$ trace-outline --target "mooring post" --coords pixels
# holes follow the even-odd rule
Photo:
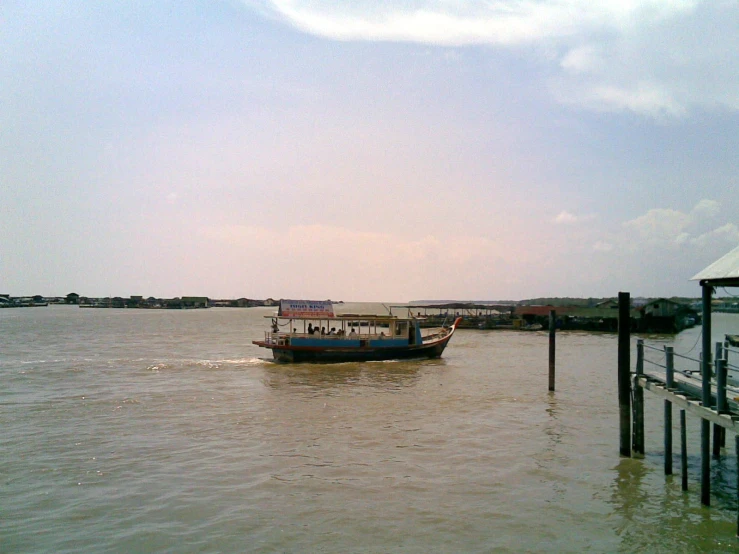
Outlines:
[[[550,310],[549,315],[549,391],[555,391],[555,355],[556,345],[555,341],[556,329],[556,310]]]
[[[724,392],[720,395],[721,401],[720,410],[724,413],[728,413],[729,411],[726,394],[726,390],[728,374],[728,342],[722,349],[720,356],[716,355],[720,360],[720,366],[716,369],[721,373],[721,378],[724,388]],[[726,447],[726,429],[722,427],[721,436],[721,447]]]
[[[665,346],[666,360],[666,386],[669,390],[674,388],[674,348],[671,346]]]
[[[638,339],[637,344],[637,359],[634,383],[633,400],[633,410],[634,414],[633,431],[633,453],[639,457],[643,457],[645,452],[644,429],[644,390],[638,383],[639,377],[643,376],[644,360],[644,343],[643,339]]]
[[[703,320],[701,373],[702,377],[702,406],[707,409],[711,408],[712,397],[711,392],[711,307],[712,287],[702,281],[702,316]],[[706,419],[701,418],[701,501],[704,505],[709,506],[711,489],[710,474],[711,453],[710,444],[710,422]]]
[[[619,292],[618,347],[618,383],[620,426],[620,455],[631,457],[631,390],[630,367],[630,317],[629,313],[630,303],[630,294],[626,292]]]
[[[723,368],[722,350],[723,346],[721,342],[716,342],[715,367],[715,375],[717,383],[716,388],[717,392],[716,411],[720,414],[725,412],[726,408],[726,375]],[[721,448],[724,444],[724,428],[717,424],[714,424],[713,441],[713,456],[719,459]]]
[[[727,384],[727,356],[728,352],[724,348],[723,342],[716,342],[716,370],[717,388],[722,386],[722,390],[717,391],[717,409],[723,412],[727,412],[727,392],[726,388]]]
[[[680,411],[680,425],[681,447],[681,465],[682,487],[682,491],[687,491],[688,488],[687,445],[686,416],[686,411],[682,408]]]
[[[668,400],[664,400],[664,447],[665,451],[664,470],[666,475],[671,475],[673,472],[673,451],[672,416],[672,403]],[[669,391],[674,388],[674,351],[673,347],[665,346],[666,362],[666,387]]]
[[[710,473],[710,422],[706,419],[701,419],[701,502],[706,506],[710,506],[710,494],[711,490]]]

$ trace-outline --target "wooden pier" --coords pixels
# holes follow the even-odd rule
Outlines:
[[[701,418],[701,502],[708,507],[711,502],[711,457],[719,459],[726,444],[726,431],[733,433],[739,474],[739,351],[730,341],[711,343],[711,299],[715,286],[739,287],[739,247],[692,278],[699,281],[702,291],[702,345],[700,357],[695,359],[674,352],[673,347],[655,348],[638,339],[635,369],[631,371],[630,354],[631,343],[630,330],[626,322],[630,305],[630,293],[619,293],[618,375],[620,418],[620,451],[623,456],[643,457],[645,452],[644,419],[644,390],[664,399],[664,469],[666,476],[673,473],[673,407],[680,408],[680,429],[682,489],[688,489],[686,415]],[[737,536],[739,536],[739,503],[737,509]],[[646,354],[656,354],[659,359],[655,360]],[[688,361],[693,369],[682,367]],[[739,500],[739,480],[736,493]],[[676,364],[676,358],[682,363]]]

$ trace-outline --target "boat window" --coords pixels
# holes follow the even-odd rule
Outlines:
[[[396,335],[399,336],[405,336],[407,333],[407,322],[403,321],[405,322],[397,322],[395,327]]]

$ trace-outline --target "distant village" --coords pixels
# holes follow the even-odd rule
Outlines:
[[[70,293],[63,297],[46,297],[39,295],[24,297],[15,297],[5,294],[0,294],[0,308],[27,307],[40,307],[59,304],[77,305],[81,308],[123,308],[146,309],[198,309],[216,307],[237,307],[242,308],[262,306],[276,306],[279,302],[270,298],[262,300],[244,298],[232,299],[211,299],[207,297],[193,296],[187,296],[172,298],[161,298],[137,296],[124,297],[92,297],[82,296],[76,293]]]
[[[554,311],[557,329],[616,332],[618,324],[618,303],[616,298],[537,298],[528,300],[487,302],[417,301],[409,303],[409,309],[423,319],[423,327],[443,326],[451,317],[460,316],[464,319],[459,328],[533,330],[548,329],[550,312]],[[17,297],[0,293],[0,308],[42,307],[52,305],[75,305],[81,308],[177,309],[242,308],[279,305],[279,299],[213,299],[201,296],[186,296],[174,298],[160,298],[139,296],[121,297],[90,297],[70,293],[62,297],[45,297],[40,295]],[[652,332],[675,333],[701,322],[701,300],[697,298],[646,298],[636,297],[632,299],[631,326],[634,332]],[[714,298],[712,310],[716,312],[739,313],[739,299],[735,297]]]
[[[442,304],[420,303],[411,306],[413,312],[424,319],[427,326],[437,326],[448,320],[451,315],[464,317],[458,328],[497,329],[511,329],[529,331],[549,329],[550,313],[554,312],[554,321],[557,329],[614,332],[618,331],[618,300],[614,298],[599,299],[549,298],[493,304],[489,303],[448,303]],[[682,298],[637,298],[631,298],[630,322],[631,331],[639,333],[676,333],[701,323],[702,308],[700,299]],[[739,313],[739,300],[735,297],[713,299],[712,312]]]

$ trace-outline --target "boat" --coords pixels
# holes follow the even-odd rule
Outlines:
[[[290,363],[313,362],[345,362],[378,361],[423,358],[440,358],[462,318],[458,317],[451,325],[433,329],[421,329],[421,318],[415,317],[410,313],[405,317],[393,315],[347,314],[334,314],[332,302],[326,301],[281,300],[277,315],[265,316],[271,319],[271,323],[262,340],[254,340],[252,344],[271,350],[275,361]]]

